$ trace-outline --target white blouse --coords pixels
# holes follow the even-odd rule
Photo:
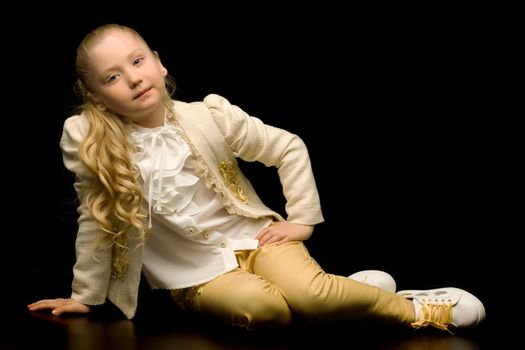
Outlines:
[[[137,150],[133,159],[140,170],[142,186],[147,204],[152,235],[147,240],[144,248],[143,271],[150,286],[155,289],[175,289],[188,287],[207,282],[224,273],[230,271],[238,266],[234,251],[258,248],[258,241],[254,239],[258,232],[272,222],[271,218],[255,219],[229,214],[226,210],[218,194],[205,186],[204,182],[196,176],[190,161],[191,151],[177,127],[173,125],[167,125],[155,128],[144,128],[133,124],[132,140]]]

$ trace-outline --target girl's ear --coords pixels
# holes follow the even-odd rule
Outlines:
[[[100,101],[98,97],[94,94],[90,92],[87,92],[86,94],[88,98],[94,101],[94,102],[98,102]]]
[[[103,112],[107,111],[107,107],[104,104],[96,102],[98,103],[95,104],[97,109],[102,112]]]
[[[162,75],[165,76],[166,76],[168,72],[166,68],[160,64],[161,70]]]
[[[107,108],[100,100],[96,95],[88,92],[87,94],[89,99],[93,100],[94,103],[97,109],[102,112],[107,111]]]
[[[159,67],[160,67],[160,71],[163,76],[166,76],[168,72],[168,71],[162,64],[159,55],[157,51],[153,51],[154,56],[158,59]]]

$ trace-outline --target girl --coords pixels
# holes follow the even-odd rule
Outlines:
[[[302,242],[311,236],[314,225],[323,221],[316,187],[306,147],[299,137],[283,130],[264,124],[218,95],[208,95],[203,102],[187,103],[172,101],[165,67],[139,34],[130,28],[112,24],[99,27],[87,35],[78,47],[76,62],[79,89],[84,99],[80,114],[66,120],[61,141],[65,166],[76,174],[75,188],[80,200],[75,264],[71,298],[43,300],[28,305],[30,311],[49,309],[55,315],[90,312],[92,306],[102,304],[109,298],[129,319],[135,315],[139,282],[142,271],[152,289],[169,289],[174,300],[183,309],[212,316],[231,324],[248,328],[289,325],[294,314],[313,320],[375,318],[419,328],[430,325],[439,328],[474,326],[484,319],[484,305],[472,294],[457,288],[444,288],[436,290],[394,292],[363,283],[363,274],[350,278],[326,274],[311,257]],[[286,219],[264,205],[237,166],[236,157],[277,167],[286,200]],[[376,280],[386,276],[376,273]]]

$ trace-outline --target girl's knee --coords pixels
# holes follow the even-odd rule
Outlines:
[[[242,321],[243,325],[250,329],[257,328],[280,327],[289,325],[292,320],[292,311],[282,296],[277,296],[273,297],[255,298],[250,301],[248,305],[244,305],[242,315],[243,320]]]
[[[230,294],[224,293],[213,293],[213,295],[205,291],[199,295],[196,304],[200,313],[211,315],[230,324],[251,329],[255,328],[274,327],[285,326],[291,323],[292,317],[292,311],[281,293],[276,288],[263,288],[256,286],[247,284],[243,285],[239,285],[235,292]]]

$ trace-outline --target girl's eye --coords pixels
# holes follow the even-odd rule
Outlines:
[[[107,80],[108,83],[110,83],[114,81],[118,78],[118,75],[116,74],[112,74],[114,75],[109,76]]]
[[[134,66],[135,65],[142,63],[142,62],[144,59],[143,57],[139,57],[137,58],[133,61]]]

